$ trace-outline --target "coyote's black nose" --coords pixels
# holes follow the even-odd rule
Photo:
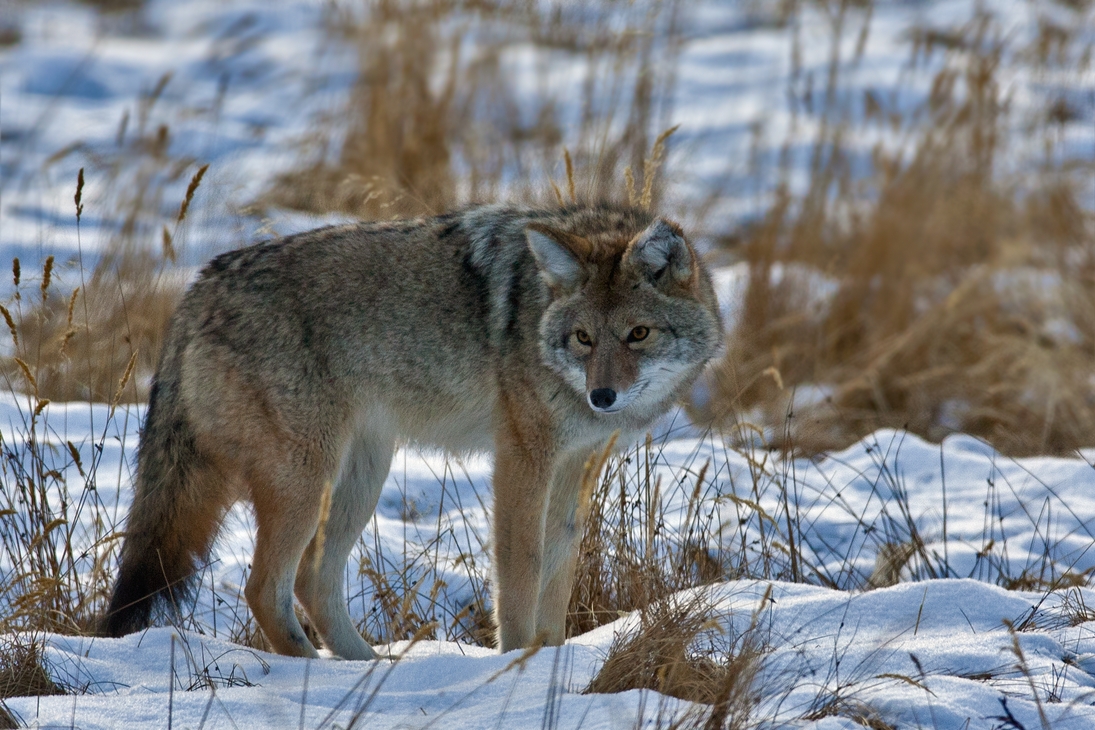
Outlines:
[[[617,395],[613,389],[609,388],[599,388],[593,390],[590,394],[589,398],[592,405],[596,408],[603,409],[612,406],[616,399]]]

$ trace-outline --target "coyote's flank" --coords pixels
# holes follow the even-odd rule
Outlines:
[[[317,656],[293,611],[294,593],[330,652],[348,659],[375,657],[348,617],[342,579],[348,554],[373,513],[397,443],[411,442],[459,452],[494,451],[494,606],[501,650],[563,642],[577,548],[583,529],[577,508],[584,464],[618,431],[621,446],[634,441],[683,394],[721,344],[722,330],[710,276],[678,226],[639,209],[601,205],[540,210],[490,206],[424,219],[330,227],[229,252],[212,260],[186,295],[173,319],[152,388],[139,454],[136,485],[116,587],[101,629],[114,636],[140,629],[191,591],[226,510],[239,499],[253,502],[257,528],[253,568],[244,593],[271,646],[285,655]]]

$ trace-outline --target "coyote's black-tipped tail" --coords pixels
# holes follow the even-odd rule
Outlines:
[[[198,450],[194,430],[185,413],[179,391],[179,351],[172,352],[169,344],[153,386],[138,454],[138,466],[134,497],[128,518],[117,578],[108,610],[100,624],[100,633],[116,637],[144,629],[161,613],[175,613],[192,596],[199,566],[206,557],[223,512],[210,480],[211,475]]]

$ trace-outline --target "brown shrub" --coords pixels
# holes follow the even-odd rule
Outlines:
[[[750,269],[743,311],[726,358],[713,379],[715,395],[707,416],[730,421],[734,411],[758,407],[774,425],[791,413],[790,439],[777,443],[811,452],[844,445],[882,426],[906,428],[933,440],[957,430],[984,437],[1006,453],[1061,453],[1091,444],[1095,428],[1095,391],[1090,376],[1095,349],[1095,220],[1079,199],[1083,176],[1092,171],[1055,153],[1056,121],[1037,123],[1033,131],[1045,135],[1045,159],[1014,161],[1019,134],[1033,133],[1016,121],[1000,78],[1005,63],[1031,63],[1030,53],[1010,48],[991,16],[980,12],[967,25],[949,32],[914,32],[914,54],[943,53],[945,62],[922,109],[897,120],[909,144],[901,152],[873,149],[870,174],[854,181],[848,172],[852,153],[845,141],[869,130],[874,119],[895,119],[874,97],[863,101],[868,114],[861,128],[847,121],[831,126],[816,142],[809,189],[799,197],[782,188],[764,218],[742,236],[741,252]],[[815,383],[832,388],[826,402],[798,409],[788,403],[795,387]]]

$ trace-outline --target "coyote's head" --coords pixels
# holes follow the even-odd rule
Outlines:
[[[599,232],[588,237],[535,223],[526,228],[527,241],[553,299],[540,322],[540,347],[545,363],[561,374],[595,412],[609,414],[631,409],[661,406],[694,379],[722,344],[722,329],[710,278],[679,226],[660,217],[636,235]]]

